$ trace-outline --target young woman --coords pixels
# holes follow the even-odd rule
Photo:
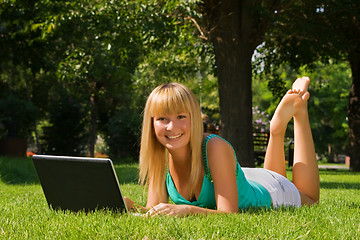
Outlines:
[[[219,136],[203,133],[203,124],[199,105],[193,93],[186,87],[178,83],[170,83],[159,86],[149,96],[145,107],[142,128],[140,156],[140,181],[148,186],[148,195],[146,207],[139,206],[129,199],[125,197],[128,209],[146,212],[148,216],[167,215],[184,216],[192,214],[228,213],[238,212],[242,208],[310,205],[319,202],[319,176],[311,130],[308,118],[307,101],[310,96],[307,89],[311,79],[303,77],[296,80],[291,89],[285,95],[278,106],[271,121],[270,128],[270,137],[263,168],[241,168],[231,144]],[[287,124],[294,117],[294,153],[293,184],[286,177],[284,146],[284,136]],[[173,203],[169,203],[169,196]]]

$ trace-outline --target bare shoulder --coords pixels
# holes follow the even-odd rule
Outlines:
[[[215,152],[215,153],[219,151],[225,151],[225,152],[229,151],[232,153],[233,153],[233,149],[232,147],[227,141],[220,137],[213,137],[208,141],[207,148],[208,153]]]
[[[214,166],[218,166],[224,164],[228,164],[231,166],[235,165],[235,161],[236,163],[234,152],[232,147],[227,141],[222,138],[218,137],[214,137],[209,140],[207,147],[207,151],[208,161],[210,169]]]

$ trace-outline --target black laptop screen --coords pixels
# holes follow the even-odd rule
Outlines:
[[[107,209],[115,211],[126,211],[126,209],[116,175],[112,163],[110,159],[71,157],[40,155],[33,155],[33,161],[36,169],[48,204],[54,209],[59,209],[75,211],[83,210],[88,211],[99,209]]]

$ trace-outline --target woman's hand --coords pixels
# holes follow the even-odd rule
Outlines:
[[[148,209],[135,203],[135,202],[128,198],[124,196],[123,198],[124,198],[125,203],[128,210],[129,211],[131,212],[146,213]]]
[[[151,208],[150,208],[148,212],[146,214],[147,217],[151,216],[152,217],[161,215],[174,216],[178,216],[180,217],[189,215],[191,212],[191,206],[189,205],[177,205],[165,203],[161,203]]]
[[[135,209],[135,203],[130,199],[124,196],[123,198],[125,202],[125,204],[128,210],[130,211],[134,211]]]

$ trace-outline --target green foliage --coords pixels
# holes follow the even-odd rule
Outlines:
[[[26,79],[28,72],[21,69],[16,69],[19,74],[26,77],[22,78],[15,74],[11,74],[5,71],[1,73],[0,80],[1,78],[0,85],[0,138],[13,137],[28,138],[35,124],[35,120],[36,120],[39,114],[39,108],[32,103],[29,99],[28,92],[27,79]]]
[[[86,127],[86,119],[87,121],[86,110],[77,99],[72,98],[72,96],[67,93],[65,89],[57,89],[56,92],[51,93],[49,100],[49,106],[47,118],[48,119],[48,123],[42,127],[43,134],[41,138],[43,153],[48,154],[60,155],[81,156],[87,155],[85,151],[88,143]]]
[[[163,21],[167,21],[167,27],[158,26],[150,17],[150,23],[143,30],[144,41],[146,49],[152,48],[144,57],[137,67],[134,78],[134,85],[137,91],[144,91],[146,96],[154,88],[162,83],[179,81],[184,82],[194,82],[194,85],[198,84],[212,74],[214,63],[215,61],[212,46],[197,36],[198,30],[193,23],[193,19],[199,17],[198,13],[193,10],[197,8],[196,1],[168,1],[166,5],[160,4],[162,8],[158,11],[156,5],[147,5],[152,9],[151,14],[159,18],[164,14]],[[149,26],[154,28],[149,31]],[[153,44],[146,44],[149,42]]]
[[[262,75],[255,75],[257,74],[253,75],[252,84],[252,103],[253,107],[258,107],[260,111],[263,111],[269,114],[271,114],[274,112],[276,105],[275,103],[277,99],[275,98],[273,93],[268,87],[268,82],[269,80],[266,75],[260,76]]]
[[[131,108],[131,88],[127,87],[131,84],[131,76],[142,53],[142,37],[139,32],[140,24],[138,17],[140,6],[134,2],[125,1],[101,2],[94,2],[90,4],[86,1],[73,2],[72,8],[61,17],[53,34],[63,41],[65,50],[63,59],[59,63],[57,71],[59,84],[67,89],[73,97],[79,99],[87,112],[86,121],[88,135],[95,139],[97,134],[106,135],[105,140],[114,139],[113,135],[121,135],[125,141],[133,141],[131,137],[124,137],[123,132],[127,132],[126,127],[119,125],[121,133],[114,133],[115,127],[110,127],[115,120],[116,113],[118,108],[126,108],[126,112],[134,112]],[[112,152],[121,151],[126,152],[128,144],[135,144],[130,142],[126,144],[116,144],[112,142],[109,146],[114,148]],[[66,32],[66,37],[58,34]]]
[[[98,118],[96,127],[110,148],[108,154],[119,157],[127,152],[132,156],[136,155],[141,108],[149,91],[164,80],[161,76],[169,76],[168,81],[173,81],[177,79],[184,79],[186,75],[192,75],[197,65],[198,58],[194,49],[193,27],[184,18],[191,11],[187,7],[190,3],[170,1],[165,4],[157,1],[114,1],[110,3],[104,1],[97,4],[89,4],[85,2],[80,2],[72,6],[76,11],[69,11],[57,21],[56,31],[71,33],[65,37],[66,48],[64,59],[59,64],[58,73],[60,84],[64,85],[74,94],[83,99],[83,104],[88,105],[90,100],[93,105],[91,117]]]
[[[289,63],[293,68],[298,68],[305,64],[312,65],[319,61],[325,62],[330,58],[337,59],[341,59],[346,55],[352,52],[357,47],[359,29],[356,22],[359,15],[359,3],[355,0],[350,0],[344,1],[340,0],[332,1],[315,0],[313,1],[295,1],[294,4],[288,4],[284,11],[277,11],[274,17],[274,23],[271,29],[266,33],[265,46],[266,50],[264,52],[267,56],[267,64],[266,69],[270,70],[271,66],[278,66],[282,63]]]
[[[343,62],[337,63],[329,62],[329,64],[317,64],[315,71],[308,71],[303,68],[299,71],[301,75],[308,75],[312,80],[310,92],[311,96],[309,106],[309,111],[314,138],[314,139],[318,153],[323,154],[323,158],[331,160],[333,158],[333,154],[347,153],[348,133],[347,111],[349,91],[351,86],[351,70],[348,64]]]
[[[158,54],[163,54],[165,59],[173,59],[173,65],[177,70],[172,72],[173,79],[181,79],[184,68],[187,73],[193,71],[194,54],[187,54],[188,50],[194,47],[194,37],[186,43],[186,39],[193,33],[191,22],[187,17],[197,15],[191,9],[195,2],[187,2],[169,1],[165,3],[157,1],[86,1],[1,1],[0,43],[7,48],[0,48],[2,73],[1,80],[12,79],[4,87],[12,89],[18,88],[25,79],[26,87],[21,88],[17,93],[24,95],[38,107],[41,113],[36,116],[38,121],[51,124],[38,132],[45,134],[42,138],[45,149],[49,151],[58,140],[50,138],[62,135],[54,133],[67,126],[58,123],[65,112],[74,113],[69,122],[77,118],[79,131],[83,131],[82,135],[94,138],[98,134],[103,135],[111,148],[112,153],[129,151],[129,145],[136,145],[138,130],[134,126],[140,122],[139,109],[146,95],[142,86],[146,86],[145,82],[141,85],[134,81],[139,74],[134,74],[140,63],[161,66],[147,59],[157,59]],[[72,106],[66,103],[66,97],[78,102],[78,115]],[[73,136],[68,136],[70,142],[77,142],[79,135],[77,130]],[[166,63],[157,76],[168,74]],[[65,96],[54,94],[59,89],[66,89]],[[7,126],[1,124],[2,134],[6,134]],[[3,122],[10,116],[4,111]],[[128,122],[127,124],[114,124],[119,121]],[[60,151],[68,152],[68,149],[56,148]],[[184,64],[179,66],[178,56]],[[83,146],[83,138],[78,144]],[[173,58],[170,52],[176,52]],[[53,101],[54,97],[61,102]],[[32,116],[26,120],[33,120]]]
[[[1,1],[0,6],[0,14],[1,18],[0,31],[0,42],[2,46],[7,46],[0,49],[1,62],[0,66],[2,73],[7,72],[12,72],[13,68],[20,66],[26,69],[30,68],[32,73],[37,72],[42,67],[47,65],[46,57],[43,56],[44,50],[46,49],[47,43],[41,39],[41,29],[39,28],[44,20],[43,9],[38,8],[40,4],[35,1],[18,0],[16,1]],[[19,73],[15,73],[16,76]]]
[[[108,149],[105,153],[111,156],[119,158],[127,157],[131,157],[136,160],[138,152],[140,140],[140,134],[141,118],[140,114],[136,114],[133,112],[129,112],[127,108],[123,108],[116,111],[108,121],[104,130],[107,134],[104,140],[107,144]]]
[[[219,107],[218,84],[217,79],[213,75],[209,75],[205,72],[197,78],[188,80],[185,83],[194,93],[199,101],[202,112],[208,116],[209,123],[218,124],[219,120]]]
[[[311,95],[309,102],[309,111],[310,119],[316,150],[319,156],[324,159],[332,159],[334,154],[347,153],[348,133],[347,111],[349,91],[351,84],[351,70],[348,63],[329,61],[327,64],[319,62],[315,63],[309,68],[305,66],[296,71],[288,66],[280,66],[274,74],[280,77],[281,84],[285,90],[290,89],[293,81],[300,76],[309,76],[311,80],[309,91]],[[259,111],[264,111],[272,116],[277,105],[281,97],[273,98],[277,94],[267,89],[268,83],[275,80],[263,72],[262,75],[255,75],[253,82],[253,105],[259,107]],[[293,138],[293,126],[291,122],[288,127],[287,137]],[[283,90],[278,90],[277,93],[283,92]]]
[[[0,104],[0,138],[11,137],[16,137],[27,138],[32,130],[34,126],[38,110],[32,103],[25,99],[22,99],[14,95],[10,94],[11,95],[1,97]]]

